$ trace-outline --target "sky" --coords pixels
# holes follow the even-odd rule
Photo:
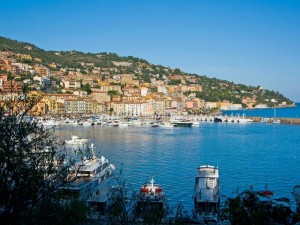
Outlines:
[[[116,53],[121,56],[132,56],[144,59],[151,63],[180,69],[185,72],[208,76],[248,85],[257,86],[276,91],[296,102],[300,102],[300,0],[170,0],[0,0],[0,36],[24,42],[28,42],[46,50],[74,50],[93,53],[104,52]]]

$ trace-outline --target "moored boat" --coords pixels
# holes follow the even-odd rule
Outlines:
[[[213,166],[209,165],[204,165],[197,168],[196,175],[194,192],[193,197],[194,201],[193,220],[202,224],[209,222],[218,222],[219,220],[220,201],[219,178],[219,172],[218,167]]]
[[[79,136],[73,135],[72,135],[70,140],[65,140],[65,144],[71,145],[75,145],[86,144],[88,141],[88,139],[77,137]]]
[[[95,153],[94,148],[94,144],[92,143],[85,153],[87,154],[82,156],[80,161],[70,166],[68,175],[66,180],[67,184],[62,187],[65,194],[69,196],[69,195],[77,197],[82,200],[87,200],[91,197],[93,193],[97,191],[98,185],[107,178],[111,176],[115,169],[114,165],[109,163],[109,161],[104,157],[98,158]]]
[[[193,124],[193,122],[187,119],[183,118],[182,118],[178,117],[180,118],[174,118],[170,120],[170,123],[175,125],[177,127],[191,127]]]
[[[136,211],[137,215],[142,215],[146,213],[147,214],[148,213],[159,212],[162,218],[165,212],[166,200],[166,198],[165,193],[161,185],[157,184],[154,184],[154,179],[152,178],[149,183],[145,183],[145,184],[141,186],[139,191],[137,194],[137,202]]]

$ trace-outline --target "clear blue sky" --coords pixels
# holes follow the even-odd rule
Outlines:
[[[248,85],[261,86],[268,89],[278,91],[294,101],[300,102],[300,0],[225,0],[89,0],[0,0],[0,36],[6,37],[20,41],[32,43],[46,50],[77,50],[85,52],[112,52],[122,56],[133,56],[145,59],[152,63],[181,69],[186,72],[214,77]]]

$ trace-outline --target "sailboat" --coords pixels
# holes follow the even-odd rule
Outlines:
[[[280,119],[276,119],[276,108],[274,108],[274,116],[272,120],[270,121],[275,124],[279,124],[281,122]]]

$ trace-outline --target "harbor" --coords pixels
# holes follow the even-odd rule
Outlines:
[[[193,208],[192,198],[195,180],[195,168],[206,163],[220,167],[221,201],[226,197],[232,196],[251,185],[257,189],[263,189],[267,183],[274,192],[276,197],[286,197],[291,199],[291,205],[296,207],[291,193],[294,185],[298,184],[300,179],[299,163],[300,165],[300,154],[298,146],[299,141],[299,126],[272,125],[256,123],[243,124],[227,123],[201,122],[199,126],[185,127],[170,129],[162,129],[149,126],[141,126],[115,127],[98,125],[94,126],[83,126],[61,125],[55,131],[55,135],[62,140],[70,139],[71,134],[84,138],[89,138],[97,146],[96,153],[105,155],[116,168],[116,172],[122,168],[125,182],[128,187],[139,187],[153,176],[158,183],[164,187],[169,205],[174,209],[179,201],[183,203],[186,213],[191,213]]]

